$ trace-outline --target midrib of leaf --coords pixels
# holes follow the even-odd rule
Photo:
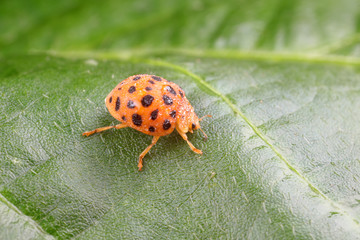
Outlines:
[[[9,201],[0,193],[0,202],[4,203],[7,207],[14,211],[20,218],[26,218],[27,221],[42,234],[44,238],[53,239],[54,239],[54,237],[46,232],[47,231],[44,231],[40,225],[30,217],[26,215],[22,212],[15,206]]]
[[[359,221],[346,211],[344,207],[328,197],[288,161],[283,155],[268,139],[257,127],[251,120],[244,115],[244,113],[233,104],[230,99],[214,88],[199,76],[183,67],[169,62],[155,59],[141,57],[137,57],[139,54],[144,55],[149,54],[153,50],[145,51],[147,50],[138,53],[136,52],[131,55],[131,51],[123,52],[54,52],[45,52],[53,55],[68,58],[73,58],[77,59],[87,57],[96,58],[100,60],[118,60],[127,61],[135,63],[143,63],[175,70],[190,77],[199,84],[220,98],[233,110],[235,114],[241,117],[251,128],[258,137],[279,157],[282,162],[304,182],[308,185],[311,190],[317,195],[330,203],[335,208],[345,216],[349,218],[359,227],[360,225]],[[280,61],[289,61],[315,63],[321,63],[347,65],[360,65],[360,61],[358,58],[333,55],[319,55],[297,54],[280,54],[271,52],[257,51],[231,51],[211,51],[213,50],[198,51],[179,49],[169,49],[161,51],[155,50],[155,51],[163,53],[178,53],[189,56],[227,58],[234,58],[246,60]]]

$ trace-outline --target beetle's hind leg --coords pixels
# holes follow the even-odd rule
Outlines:
[[[113,128],[119,129],[127,127],[127,125],[122,123],[114,126],[110,126],[98,128],[91,131],[88,131],[81,134],[84,136],[89,136],[95,133],[97,133]]]
[[[141,171],[143,166],[143,159],[144,157],[152,147],[153,146],[154,146],[160,137],[161,136],[154,136],[152,140],[152,143],[140,154],[139,159],[138,165],[139,171]]]

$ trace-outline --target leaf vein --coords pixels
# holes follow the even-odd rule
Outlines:
[[[350,66],[360,66],[360,58],[356,57],[347,56],[332,54],[307,53],[293,52],[279,52],[255,50],[238,50],[234,49],[216,50],[183,49],[181,48],[165,48],[161,49],[138,49],[119,51],[31,51],[35,54],[43,53],[59,57],[70,58],[96,58],[106,60],[125,60],[129,61],[138,59],[137,62],[143,62],[141,58],[167,54],[173,54],[191,57],[205,57],[209,58],[232,59],[252,61],[262,61],[285,62],[321,64],[330,64]]]
[[[29,216],[25,214],[21,211],[14,205],[8,200],[7,200],[5,196],[0,193],[0,202],[1,202],[18,214],[20,216],[27,219],[28,224],[29,223],[37,229],[42,235],[45,239],[55,239],[52,235],[48,233],[44,230],[42,228],[36,221]]]

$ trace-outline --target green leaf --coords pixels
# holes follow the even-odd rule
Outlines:
[[[2,239],[55,239],[47,234],[30,218],[24,215],[10,203],[0,194],[0,231]]]
[[[183,1],[108,1],[98,2],[64,1],[5,2],[0,4],[0,46],[4,49],[0,64],[0,239],[197,239],[312,239],[358,239],[360,235],[360,127],[360,84],[357,23],[359,13],[354,1],[280,1]],[[129,128],[107,131],[87,137],[81,136],[81,132],[118,123],[104,107],[104,97],[122,80],[139,72],[158,75],[181,85],[199,117],[211,113],[201,124],[209,139],[204,143],[201,133],[188,134],[189,140],[205,153],[201,156],[195,154],[176,132],[161,138],[145,158],[144,172],[137,172],[137,157],[151,143],[151,137]]]

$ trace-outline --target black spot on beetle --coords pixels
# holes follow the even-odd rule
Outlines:
[[[129,93],[132,93],[136,91],[136,87],[135,86],[131,86],[128,90]]]
[[[163,95],[163,100],[166,105],[172,105],[173,103],[173,102],[172,98],[166,95]]]
[[[153,89],[150,87],[146,87],[145,90],[147,91],[151,91]]]
[[[163,128],[164,130],[168,130],[171,126],[171,124],[169,120],[167,118],[163,123]]]
[[[120,87],[118,88],[119,92],[122,88]]]
[[[121,98],[117,97],[115,108],[115,111],[118,111],[120,107],[120,99]]]
[[[131,100],[129,100],[127,104],[127,107],[133,109],[131,108],[135,108],[136,104]]]
[[[151,80],[148,80],[149,83],[154,84],[155,84],[155,82]]]
[[[142,77],[139,76],[137,76],[133,78],[133,81],[136,81],[140,79]]]
[[[152,78],[153,79],[157,81],[162,81],[162,79],[160,77],[156,76],[153,75]]]
[[[182,91],[179,91],[180,96],[181,96],[183,99],[184,95]]]
[[[157,118],[159,110],[157,109],[151,112],[151,119],[154,120]]]
[[[125,121],[126,121],[126,117],[124,116],[122,116],[122,120]]]
[[[141,102],[144,107],[149,107],[152,103],[154,99],[155,98],[151,95],[146,95],[142,98]]]
[[[174,111],[171,111],[169,115],[173,118],[177,117],[176,116],[176,110],[172,110]]]
[[[141,126],[142,124],[142,117],[139,115],[135,113],[135,114],[132,115],[132,120],[133,124],[137,126]]]
[[[176,91],[170,86],[166,86],[165,89],[169,92],[175,96],[176,96]]]
[[[155,132],[155,128],[152,126],[150,126],[149,129],[150,132]]]
[[[109,103],[113,102],[112,101],[112,97],[109,98]]]

